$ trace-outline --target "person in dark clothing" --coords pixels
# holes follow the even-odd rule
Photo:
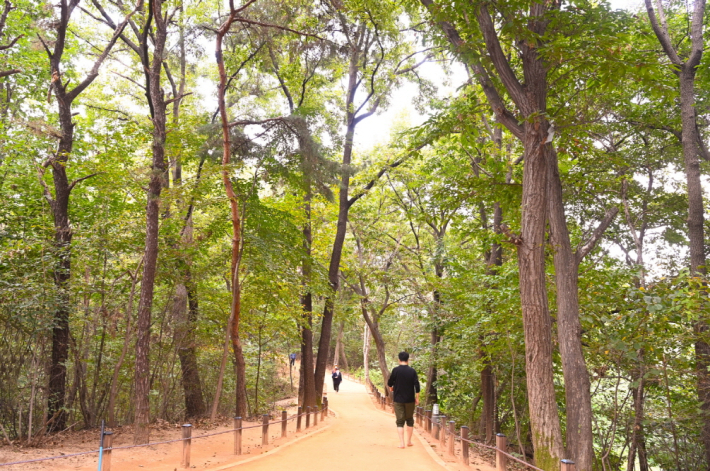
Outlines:
[[[342,381],[342,374],[337,366],[336,365],[332,373],[333,385],[335,391],[339,393],[339,386]]]
[[[399,365],[393,369],[387,384],[393,394],[393,399],[396,418],[396,423],[400,440],[400,444],[399,448],[405,448],[405,443],[404,424],[407,423],[407,446],[413,446],[411,439],[413,434],[415,406],[419,404],[420,384],[415,370],[408,365],[409,357],[408,352],[400,352],[398,356],[399,360]]]

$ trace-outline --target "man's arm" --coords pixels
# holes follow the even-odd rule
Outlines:
[[[396,373],[396,369],[397,368],[393,369],[387,382],[387,386],[389,387],[390,391],[393,391],[393,389]]]

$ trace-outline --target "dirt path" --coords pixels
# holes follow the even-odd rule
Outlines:
[[[473,457],[472,466],[466,469],[454,460],[437,456],[424,438],[415,431],[414,446],[406,449],[397,449],[398,441],[393,415],[377,409],[364,386],[345,378],[338,393],[330,391],[328,395],[331,410],[338,417],[332,417],[305,432],[295,435],[295,420],[289,424],[289,437],[285,440],[278,439],[280,426],[270,427],[271,446],[261,447],[261,428],[244,430],[243,455],[236,458],[232,453],[232,433],[193,441],[191,468],[214,471],[273,471],[277,470],[298,471],[390,471],[395,468],[410,471],[464,471],[494,471],[491,467]],[[111,471],[140,471],[144,470],[171,471],[179,470],[182,444],[177,443],[136,449],[114,451]],[[74,470],[90,471],[97,469],[96,455],[81,458],[71,458],[17,468],[0,467],[0,471],[8,469],[69,471]],[[196,431],[193,436],[203,433]]]

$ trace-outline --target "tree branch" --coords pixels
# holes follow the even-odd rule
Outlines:
[[[597,226],[587,241],[582,246],[578,248],[575,254],[577,264],[581,263],[585,256],[589,254],[594,248],[603,234],[619,212],[619,207],[612,207],[607,210],[604,217]]]
[[[95,172],[97,173],[90,174],[73,181],[69,186],[69,191],[72,191],[76,185],[88,179],[98,175],[106,172]]]

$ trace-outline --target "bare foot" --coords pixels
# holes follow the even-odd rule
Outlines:
[[[412,443],[408,443],[407,446],[409,447],[414,446]]]
[[[402,449],[406,448],[403,446],[398,446],[397,448]]]

